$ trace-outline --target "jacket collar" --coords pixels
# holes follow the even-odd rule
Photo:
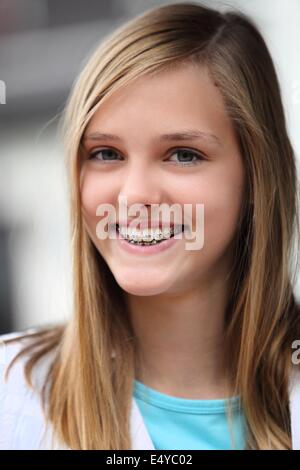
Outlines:
[[[292,447],[293,450],[300,450],[300,368],[293,368],[290,375],[289,388],[289,402],[291,421]]]
[[[154,450],[155,448],[147,430],[142,416],[134,397],[132,397],[132,402],[130,422],[130,429],[132,446],[132,450]]]

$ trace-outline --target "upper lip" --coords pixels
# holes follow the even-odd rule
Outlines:
[[[151,222],[151,225],[149,220],[141,220],[131,225],[132,221],[137,219],[134,219],[125,221],[120,220],[116,222],[119,227],[143,229],[145,228],[154,229],[158,228],[162,229],[167,228],[165,229],[170,229],[174,228],[174,223],[170,222],[156,221]],[[184,225],[182,224],[176,224],[175,226],[179,225],[180,226]]]

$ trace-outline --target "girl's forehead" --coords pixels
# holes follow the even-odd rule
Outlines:
[[[114,134],[132,131],[134,126],[139,128],[143,126],[145,132],[156,129],[165,134],[169,129],[198,128],[212,129],[210,133],[217,134],[218,127],[230,126],[230,121],[220,92],[204,67],[198,67],[192,65],[161,72],[154,76],[148,75],[142,76],[113,93],[104,103],[100,105],[90,120],[84,134],[92,134],[104,129]],[[215,128],[216,132],[211,132]]]
[[[207,99],[207,94],[213,94],[215,99],[220,99],[221,95],[213,80],[209,74],[206,68],[191,64],[170,70],[158,72],[153,76],[152,74],[145,74],[132,80],[132,81],[113,92],[103,103],[99,109],[100,113],[110,109],[116,108],[121,112],[120,105],[123,104],[129,106],[132,104],[135,108],[143,107],[145,113],[149,112],[158,104],[162,105],[167,102],[169,106],[173,105],[175,107],[186,103],[193,104],[195,108],[200,100],[205,100],[209,105],[209,99]]]

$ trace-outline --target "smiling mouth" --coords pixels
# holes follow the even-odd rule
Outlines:
[[[166,232],[162,231],[158,229],[154,230],[154,233],[150,234],[143,236],[141,232],[132,232],[128,234],[120,229],[118,224],[115,224],[115,229],[119,237],[123,239],[130,244],[140,246],[146,246],[157,245],[163,242],[172,238],[177,234],[184,232],[185,226],[183,225],[172,228]]]

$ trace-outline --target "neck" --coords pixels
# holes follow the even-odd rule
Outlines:
[[[139,358],[136,367],[136,379],[148,386],[167,394],[195,399],[211,399],[224,398],[231,395],[227,374],[224,362],[224,345],[223,340],[225,307],[226,303],[226,286],[222,283],[215,282],[200,289],[196,289],[180,294],[166,294],[155,296],[128,296],[130,316],[138,346]]]

